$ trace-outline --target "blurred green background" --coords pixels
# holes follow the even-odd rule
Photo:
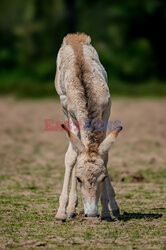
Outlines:
[[[166,86],[165,53],[166,39],[164,35],[166,24],[166,0],[160,0],[89,0],[1,0],[0,11],[0,91],[1,95],[12,93],[24,97],[32,97],[55,96],[54,81],[56,66],[56,57],[63,38],[67,33],[76,32],[84,32],[91,36],[93,46],[95,47],[99,54],[100,59],[107,71],[112,95],[123,96],[166,96]]]

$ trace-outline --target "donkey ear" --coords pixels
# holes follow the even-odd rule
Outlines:
[[[78,153],[82,153],[85,149],[85,147],[79,138],[75,135],[63,124],[61,124],[62,128],[67,132],[69,139],[71,142],[74,148]]]
[[[100,145],[99,148],[99,152],[98,150],[99,154],[101,154],[102,155],[109,151],[109,150],[114,142],[119,133],[122,129],[122,127],[121,126],[117,126],[115,130],[110,132],[110,133],[104,140]]]

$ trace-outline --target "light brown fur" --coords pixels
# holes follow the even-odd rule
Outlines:
[[[101,121],[102,117],[98,116],[99,111],[96,109],[97,105],[96,100],[97,98],[90,80],[89,76],[90,72],[88,66],[84,60],[82,44],[90,44],[90,39],[87,35],[83,34],[69,34],[65,37],[64,42],[66,45],[70,45],[73,49],[75,56],[75,62],[74,66],[75,70],[75,75],[78,80],[79,78],[79,84],[82,90],[82,96],[80,97],[84,98],[85,103],[87,112],[87,119],[93,119],[93,124],[94,122],[94,125],[96,120]],[[94,154],[97,154],[99,145],[101,143],[103,136],[103,132],[101,131],[95,131],[95,129],[91,129],[93,130],[88,131],[89,144],[88,145],[87,152],[90,156],[89,161],[94,161]],[[75,83],[78,84],[78,81]]]
[[[66,131],[69,137],[70,143],[65,158],[65,165],[66,167],[64,181],[62,192],[60,198],[60,205],[57,213],[56,218],[62,220],[66,218],[66,211],[69,216],[74,215],[77,202],[77,183],[76,179],[81,182],[81,189],[84,205],[84,209],[86,216],[96,216],[98,213],[98,206],[97,206],[102,188],[102,196],[101,200],[102,204],[102,216],[111,216],[108,207],[108,200],[109,200],[112,211],[118,211],[118,206],[115,200],[115,194],[112,186],[110,182],[106,167],[108,155],[108,151],[117,135],[118,134],[113,132],[104,140],[106,132],[104,131],[96,131],[95,126],[86,130],[85,127],[85,121],[90,119],[93,124],[94,125],[96,121],[108,121],[111,103],[110,96],[107,84],[107,78],[106,73],[99,60],[97,53],[90,43],[90,38],[84,34],[69,34],[64,39],[58,54],[57,63],[57,71],[55,81],[56,90],[60,96],[62,107],[66,118],[70,121],[78,121],[82,123],[79,125],[80,132],[71,131],[64,126],[62,126]],[[70,175],[73,170],[72,185],[70,195],[68,194]],[[106,184],[102,184],[106,177]]]

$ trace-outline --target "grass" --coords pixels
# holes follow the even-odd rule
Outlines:
[[[79,192],[79,204],[77,210],[77,216],[73,219],[68,219],[65,223],[57,222],[55,218],[59,202],[58,202],[62,186],[64,171],[64,156],[67,145],[67,140],[64,134],[60,132],[53,136],[52,134],[43,132],[41,124],[46,113],[51,117],[50,109],[54,111],[57,119],[61,119],[57,103],[44,100],[42,103],[40,100],[34,102],[30,101],[24,103],[20,100],[15,101],[4,98],[2,105],[3,110],[0,110],[2,115],[0,135],[4,138],[0,142],[0,249],[37,249],[41,248],[46,249],[99,249],[103,248],[110,249],[166,249],[166,208],[165,204],[166,196],[166,188],[165,179],[166,175],[165,164],[165,127],[163,123],[157,131],[157,138],[154,139],[155,129],[152,135],[149,128],[146,132],[147,124],[147,120],[143,119],[143,123],[139,129],[139,133],[134,133],[131,138],[126,136],[124,129],[124,134],[119,135],[119,142],[111,149],[111,165],[109,165],[110,174],[116,193],[116,198],[121,210],[121,215],[118,220],[113,217],[111,222],[100,221],[100,218],[85,218],[83,214],[81,197]],[[118,103],[121,114],[126,118],[126,113],[130,107],[125,100]],[[132,113],[129,117],[131,124],[128,128],[127,135],[131,133],[136,123],[135,119],[131,119]],[[155,128],[158,124],[158,119],[156,124],[155,116],[150,116],[153,118],[148,117],[151,128]],[[164,110],[164,99],[158,105],[158,112]],[[134,108],[134,113],[140,110],[139,101]],[[144,132],[145,139],[140,139],[140,135]],[[121,109],[127,104],[127,111]],[[11,115],[7,115],[10,110],[13,119],[11,123]],[[147,100],[143,106],[147,109]],[[130,102],[133,108],[134,102]],[[99,203],[99,209],[101,212],[101,206]],[[57,109],[53,109],[56,104]],[[5,111],[5,116],[3,116],[3,111]],[[157,100],[154,107],[158,104]],[[40,151],[38,148],[40,144]]]
[[[150,182],[133,183],[132,181],[128,181],[128,183],[118,182],[118,186],[123,190],[122,194],[117,192],[117,199],[121,208],[121,216],[119,220],[113,219],[112,222],[104,222],[99,219],[85,219],[81,213],[81,199],[78,210],[78,214],[76,218],[63,223],[56,222],[55,216],[58,205],[58,195],[55,189],[58,180],[57,179],[53,188],[53,184],[48,188],[46,184],[52,175],[44,175],[45,168],[40,165],[40,171],[37,178],[42,179],[43,184],[39,185],[36,180],[36,184],[30,184],[24,180],[19,186],[15,180],[17,173],[13,175],[8,174],[0,179],[1,188],[0,203],[0,216],[1,228],[0,247],[7,249],[13,248],[30,249],[35,249],[39,247],[50,248],[67,248],[78,247],[91,249],[104,247],[111,249],[117,249],[121,248],[126,249],[141,247],[146,248],[151,248],[153,247],[157,249],[164,248],[166,220],[166,210],[163,205],[165,200],[164,184],[161,180],[160,174],[155,177],[153,172],[147,171],[142,171],[142,174],[146,174],[150,175]],[[32,179],[36,179],[35,173],[38,169],[34,169],[29,171]],[[12,179],[12,184],[8,185],[6,179]],[[53,172],[53,169],[50,165],[49,171]]]
[[[50,79],[46,79],[44,80],[38,77],[31,72],[17,71],[19,70],[12,70],[14,71],[4,72],[0,72],[0,93],[4,95],[10,94],[14,94],[16,96],[20,98],[38,98],[49,97],[53,97],[57,96],[54,85],[54,75],[50,76]]]

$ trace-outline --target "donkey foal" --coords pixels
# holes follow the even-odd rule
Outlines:
[[[115,193],[110,181],[107,169],[108,151],[123,127],[119,126],[106,137],[106,130],[102,126],[99,130],[95,128],[95,122],[108,122],[110,113],[111,101],[107,81],[107,74],[99,59],[97,52],[90,43],[90,37],[84,34],[68,34],[64,39],[61,47],[58,53],[57,60],[57,67],[55,81],[55,86],[60,98],[61,105],[64,112],[65,118],[68,122],[77,124],[69,129],[66,125],[61,125],[67,133],[69,140],[69,146],[65,156],[65,174],[63,187],[59,202],[59,208],[55,219],[64,221],[68,217],[74,217],[78,201],[77,194],[77,182],[80,182],[82,197],[84,205],[84,211],[85,215],[90,217],[99,216],[98,209],[98,201],[100,197],[102,206],[101,217],[103,219],[110,220],[111,217],[108,205],[110,205],[112,212],[114,216],[120,216],[119,208],[115,199]],[[72,172],[72,182],[70,194],[68,192],[71,174]],[[87,121],[93,125],[85,129]]]

